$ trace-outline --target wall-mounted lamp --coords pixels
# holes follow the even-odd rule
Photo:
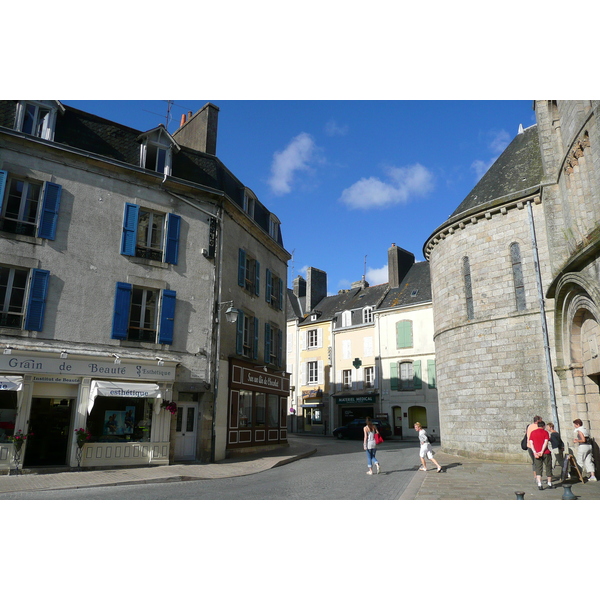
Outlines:
[[[233,307],[233,301],[227,301],[220,304],[220,308],[227,304],[229,306],[225,312],[225,316],[228,323],[236,323],[241,311]]]
[[[62,352],[60,354],[60,358],[63,359],[67,359],[68,357],[68,352],[66,350],[62,350]]]
[[[7,345],[3,352],[4,355],[8,355],[12,354],[12,347],[8,346]]]
[[[120,356],[116,354],[112,354],[113,357],[115,358],[114,363],[115,364],[121,364],[121,360]]]
[[[156,357],[156,360],[159,362],[157,363],[159,367],[164,366],[164,360],[162,358],[158,357]]]

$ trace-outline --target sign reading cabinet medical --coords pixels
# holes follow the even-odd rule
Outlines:
[[[96,377],[104,378],[109,377],[114,377],[134,380],[139,379],[150,379],[156,381],[173,381],[175,377],[175,366],[158,366],[139,363],[135,364],[115,364],[111,361],[104,362],[100,360],[90,359],[62,359],[52,358],[46,355],[34,355],[33,353],[29,356],[0,355],[0,371],[7,372],[11,371],[30,374],[55,374],[63,376]]]

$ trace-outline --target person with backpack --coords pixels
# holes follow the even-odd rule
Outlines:
[[[526,448],[529,454],[531,460],[532,468],[533,472],[534,482],[537,482],[536,468],[535,465],[534,455],[530,445],[530,436],[532,432],[538,429],[537,423],[542,420],[542,416],[537,415],[533,417],[533,422],[527,427],[526,432]]]
[[[549,422],[546,426],[546,428],[550,436],[550,447],[552,455],[552,473],[557,466],[562,468],[564,460],[563,454],[564,450],[564,444],[559,432],[554,429],[554,424]]]
[[[437,474],[443,470],[439,463],[435,460],[434,455],[427,432],[421,425],[419,422],[415,422],[414,427],[418,434],[420,445],[420,452],[419,454],[422,465],[419,469],[421,471],[427,471],[426,462],[426,458],[435,464],[437,468]]]

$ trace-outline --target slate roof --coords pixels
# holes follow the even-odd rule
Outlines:
[[[65,111],[57,115],[54,142],[96,155],[140,167],[140,135],[146,133],[63,104]],[[172,177],[222,191],[238,206],[243,207],[245,187],[223,164],[216,156],[181,146],[181,150],[172,154]],[[0,127],[14,128],[17,101],[0,100]],[[270,211],[257,200],[254,210],[254,221],[269,234]],[[283,248],[283,242],[280,227],[277,242]]]
[[[299,324],[302,325],[331,321],[336,315],[348,310],[353,311],[372,306],[376,310],[383,310],[420,304],[432,301],[430,270],[430,264],[424,261],[413,264],[398,288],[390,288],[389,283],[363,288],[356,288],[331,296],[326,297],[317,304],[312,312],[318,316],[314,321],[307,315],[305,319],[301,313]],[[293,318],[291,311],[299,309],[291,308],[294,296],[292,290],[288,290],[288,319]],[[299,303],[296,299],[297,306],[302,310],[301,298]],[[412,294],[416,289],[416,295]]]
[[[449,221],[462,214],[484,205],[499,198],[516,196],[533,187],[539,186],[543,176],[543,168],[540,150],[537,125],[533,125],[517,135],[501,155],[452,214]]]

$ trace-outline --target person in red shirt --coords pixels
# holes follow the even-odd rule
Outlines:
[[[542,472],[545,467],[549,490],[553,488],[552,481],[551,456],[551,452],[548,447],[550,439],[550,435],[545,429],[545,422],[540,419],[537,423],[537,428],[530,433],[529,440],[529,445],[532,451],[534,458],[534,466],[538,489],[542,490],[544,489],[541,482]]]

